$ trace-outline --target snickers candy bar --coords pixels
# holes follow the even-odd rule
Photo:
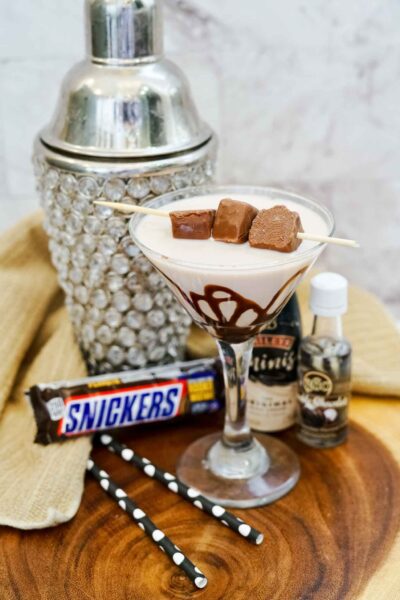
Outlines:
[[[252,224],[249,235],[249,242],[251,247],[273,250],[281,252],[292,252],[298,248],[302,241],[297,238],[297,234],[303,230],[299,214],[290,210],[281,204],[268,209],[264,209],[259,212]]]
[[[192,415],[215,412],[223,407],[223,385],[219,362],[214,359],[203,359],[152,368],[114,374],[107,376],[88,377],[80,380],[40,384],[31,387],[26,394],[31,402],[37,426],[36,442],[46,445],[50,443],[102,431],[140,424],[168,420],[185,415]]]
[[[258,212],[256,208],[249,204],[244,202],[228,199],[224,199],[220,201],[215,217],[213,229],[213,238],[218,241],[240,244],[245,243],[248,239],[249,231],[253,220],[256,216]]]
[[[172,227],[172,233],[174,238],[189,239],[198,239],[202,240],[210,238],[215,215],[215,210],[209,209],[211,210],[196,210],[174,211],[170,212],[170,216]]]

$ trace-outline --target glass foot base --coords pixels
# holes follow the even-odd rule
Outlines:
[[[262,453],[262,459],[258,469],[254,470],[250,460],[249,476],[244,478],[235,478],[231,472],[227,472],[227,476],[221,476],[222,465],[216,465],[216,469],[212,469],[212,460],[220,453],[221,439],[221,433],[216,433],[201,438],[189,446],[181,457],[177,469],[177,474],[180,479],[189,486],[199,489],[202,494],[222,506],[229,507],[247,508],[265,505],[273,502],[289,492],[297,483],[300,473],[300,467],[296,454],[283,442],[267,435],[254,435],[258,454]],[[227,452],[235,455],[239,463],[244,464],[246,452],[227,447]]]

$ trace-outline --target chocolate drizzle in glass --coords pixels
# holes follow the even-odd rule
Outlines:
[[[295,273],[278,290],[265,308],[227,287],[216,285],[205,285],[203,294],[192,292],[187,293],[163,272],[159,271],[167,280],[173,289],[192,309],[199,317],[197,323],[215,337],[231,343],[240,343],[256,335],[266,324],[277,316],[283,308],[302,277],[308,269],[307,265]]]

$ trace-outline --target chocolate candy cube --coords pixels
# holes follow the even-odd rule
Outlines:
[[[268,209],[262,209],[254,220],[249,235],[249,242],[251,246],[258,248],[273,250],[281,252],[291,252],[297,249],[302,241],[296,237],[298,232],[303,232],[302,226],[299,214],[290,210],[281,204]]]
[[[215,210],[209,209],[211,210],[196,210],[174,211],[170,212],[170,216],[172,227],[172,233],[174,238],[189,239],[206,239],[210,238],[215,215]]]
[[[249,204],[244,202],[228,199],[224,199],[220,201],[216,214],[213,229],[213,236],[215,240],[232,243],[241,244],[247,241],[250,228],[253,220],[256,216],[258,212],[256,208]]]

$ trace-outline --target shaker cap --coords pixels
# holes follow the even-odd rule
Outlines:
[[[193,149],[207,143],[213,135],[211,129],[200,119],[190,93],[188,82],[181,71],[175,64],[161,56],[162,48],[162,17],[160,0],[86,0],[88,58],[74,66],[64,78],[57,107],[49,125],[42,130],[40,136],[45,145],[52,149],[70,154],[100,158],[138,158],[163,156]]]
[[[87,24],[87,36],[88,50],[93,60],[102,61],[130,61],[162,54],[162,24],[160,0],[86,0]]]
[[[330,317],[342,315],[347,311],[348,303],[348,284],[347,279],[339,274],[331,272],[325,272],[314,276],[311,280],[310,308],[314,315],[326,317]]]

